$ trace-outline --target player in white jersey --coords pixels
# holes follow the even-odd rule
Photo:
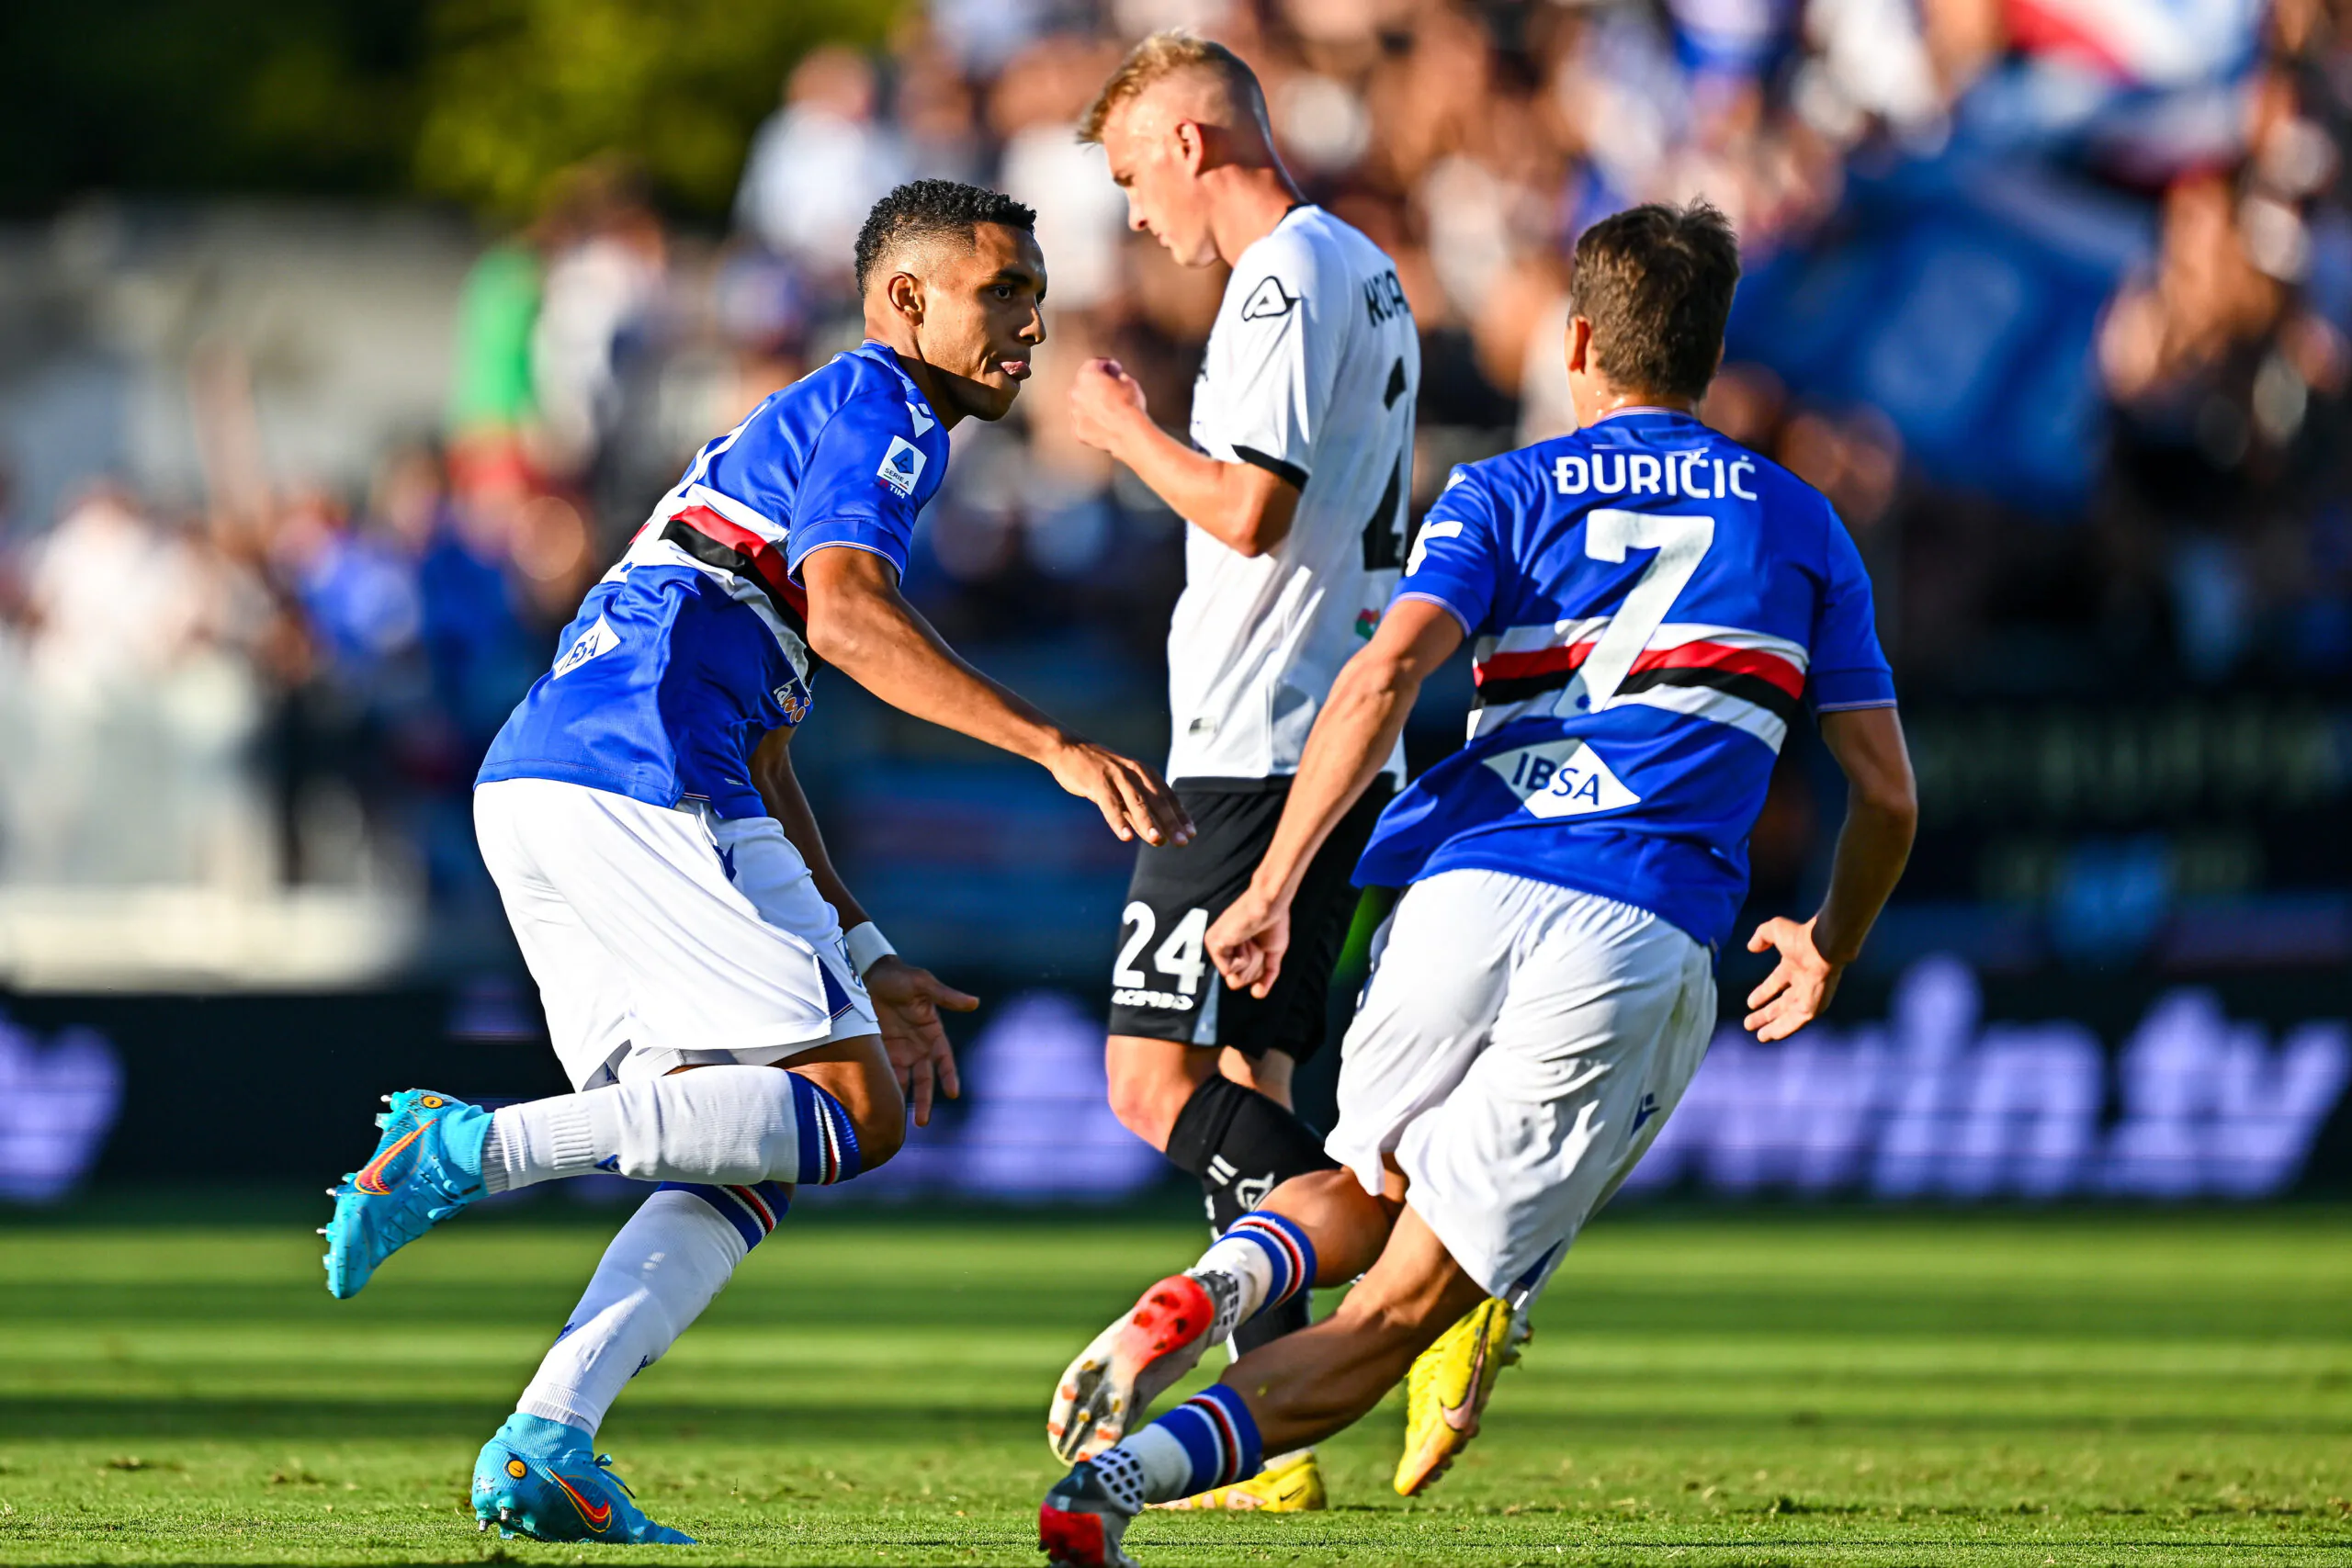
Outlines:
[[[1154,423],[1140,389],[1114,361],[1093,361],[1080,374],[1071,400],[1078,435],[1125,463],[1187,521],[1186,582],[1168,638],[1173,741],[1166,773],[1200,831],[1188,848],[1139,851],[1114,963],[1107,1063],[1113,1105],[1123,1122],[1202,1182],[1213,1227],[1221,1232],[1283,1180],[1330,1166],[1317,1134],[1291,1111],[1292,1070],[1323,1043],[1330,975],[1358,900],[1349,872],[1403,769],[1400,747],[1308,870],[1297,906],[1295,960],[1265,997],[1222,990],[1202,953],[1204,930],[1249,884],[1269,841],[1309,732],[1340,670],[1373,633],[1402,568],[1419,357],[1418,336],[1391,259],[1359,231],[1303,198],[1273,152],[1261,87],[1247,65],[1220,45],[1169,33],[1141,42],[1106,84],[1080,134],[1102,144],[1136,229],[1153,234],[1182,265],[1232,267],[1193,397],[1189,446]],[[1291,1512],[1324,1501],[1311,1453],[1283,1456],[1252,1489],[1223,1493],[1198,1505]],[[1240,1328],[1238,1352],[1306,1325],[1303,1297]],[[1086,1435],[1048,1423],[1051,1440],[1067,1457]]]
[[[1566,356],[1581,427],[1573,434],[1458,469],[1424,522],[1390,615],[1334,685],[1260,872],[1210,931],[1205,945],[1227,983],[1264,991],[1286,962],[1293,899],[1306,863],[1388,757],[1426,674],[1471,640],[1480,703],[1464,750],[1430,770],[1384,815],[1358,875],[1408,887],[1375,947],[1375,969],[1346,1040],[1331,1153],[1346,1167],[1288,1181],[1183,1273],[1159,1281],[1081,1358],[1091,1382],[1072,1416],[1088,1429],[1087,1454],[1041,1505],[1040,1544],[1066,1568],[1127,1568],[1121,1538],[1141,1509],[1248,1479],[1265,1451],[1321,1440],[1369,1412],[1445,1327],[1485,1299],[1536,1292],[1674,1111],[1717,1019],[1713,965],[1747,890],[1747,846],[1789,726],[1808,705],[1851,787],[1823,904],[1810,920],[1767,919],[1746,944],[1779,962],[1748,998],[1747,1026],[1764,1042],[1786,1038],[1824,1009],[1902,873],[1917,820],[1916,794],[1860,552],[1819,492],[1704,426],[1694,412],[1716,367],[1738,270],[1736,241],[1714,210],[1647,206],[1602,220],[1578,240]],[[1231,1323],[1313,1284],[1354,1284],[1331,1317],[1236,1360],[1221,1381],[1137,1430],[1134,1423]],[[1452,1414],[1466,1437],[1489,1385],[1498,1334],[1471,1355]]]

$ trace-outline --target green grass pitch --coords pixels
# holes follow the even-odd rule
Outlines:
[[[1335,1511],[1289,1518],[1147,1517],[1128,1540],[1148,1564],[2352,1564],[2352,1251],[2342,1209],[2237,1214],[1618,1213],[1595,1225],[1542,1304],[1528,1361],[1505,1374],[1483,1437],[1428,1500],[1408,1505],[1387,1489],[1402,1416],[1393,1401],[1325,1451]],[[1057,1472],[1042,1442],[1042,1404],[1063,1361],[1149,1279],[1195,1254],[1189,1224],[795,1214],[676,1351],[631,1387],[602,1435],[653,1515],[703,1538],[694,1550],[549,1547],[476,1534],[463,1501],[469,1469],[618,1221],[559,1204],[465,1219],[394,1259],[357,1302],[332,1303],[303,1223],[208,1223],[199,1206],[164,1224],[41,1222],[0,1228],[0,1562],[671,1562],[807,1563],[1033,1563],[1034,1501]]]

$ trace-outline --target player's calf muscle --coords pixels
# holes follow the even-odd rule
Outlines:
[[[1261,1206],[1296,1223],[1313,1238],[1319,1268],[1316,1285],[1342,1283],[1375,1266],[1389,1237],[1396,1208],[1366,1193],[1351,1173],[1344,1170],[1324,1170],[1292,1179],[1272,1192]]]
[[[1311,1444],[1335,1435],[1371,1412],[1404,1375],[1417,1357],[1480,1297],[1476,1286],[1442,1290],[1423,1299],[1358,1303],[1353,1293],[1330,1318],[1273,1342],[1235,1362],[1220,1380],[1244,1393],[1270,1452]]]
[[[1240,1358],[1221,1380],[1245,1394],[1270,1451],[1311,1443],[1338,1432],[1367,1414],[1442,1331],[1485,1295],[1483,1289],[1463,1271],[1426,1226],[1408,1214],[1385,1239],[1363,1278],[1329,1319]],[[1349,1277],[1350,1264],[1323,1252],[1321,1235],[1316,1236],[1322,1280],[1334,1282]],[[1344,1173],[1334,1172],[1288,1184],[1287,1188]],[[1358,1189],[1365,1205],[1378,1206]]]

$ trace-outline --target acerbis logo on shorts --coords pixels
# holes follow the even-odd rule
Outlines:
[[[1112,998],[1114,1006],[1172,1011],[1188,1011],[1193,1007],[1196,998],[1182,994],[1153,989],[1120,989],[1114,991]]]

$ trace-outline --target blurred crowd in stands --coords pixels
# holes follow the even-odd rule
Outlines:
[[[1068,430],[1064,389],[1086,355],[1115,355],[1179,430],[1223,274],[1182,272],[1125,224],[1125,201],[1071,127],[1128,39],[1179,24],[1229,40],[1262,73],[1281,148],[1305,188],[1391,252],[1426,344],[1416,495],[1425,503],[1453,465],[1568,428],[1561,341],[1568,250],[1585,223],[1633,201],[1708,197],[1735,219],[1751,274],[1709,418],[1826,491],[1872,560],[1905,694],[2012,697],[2270,682],[2339,694],[2352,668],[2352,35],[2340,0],[933,0],[874,54],[829,46],[801,59],[752,142],[727,234],[672,223],[620,150],[568,173],[530,227],[488,244],[464,284],[446,428],[385,457],[363,495],[264,482],[176,512],[108,484],[0,535],[0,650],[62,735],[109,689],[142,691],[144,722],[239,734],[220,666],[255,671],[248,754],[271,783],[266,835],[285,882],[351,877],[365,843],[418,845],[409,869],[437,887],[471,875],[465,796],[475,761],[578,601],[698,443],[859,335],[848,262],[868,204],[901,179],[933,175],[993,183],[1035,205],[1051,276],[1050,341],[1012,419],[958,430],[950,479],[920,539],[909,588],[952,638],[1001,648],[1049,648],[1123,675],[1123,702],[1152,710],[1182,557],[1176,520]],[[19,880],[67,848],[28,840],[9,851]]]

